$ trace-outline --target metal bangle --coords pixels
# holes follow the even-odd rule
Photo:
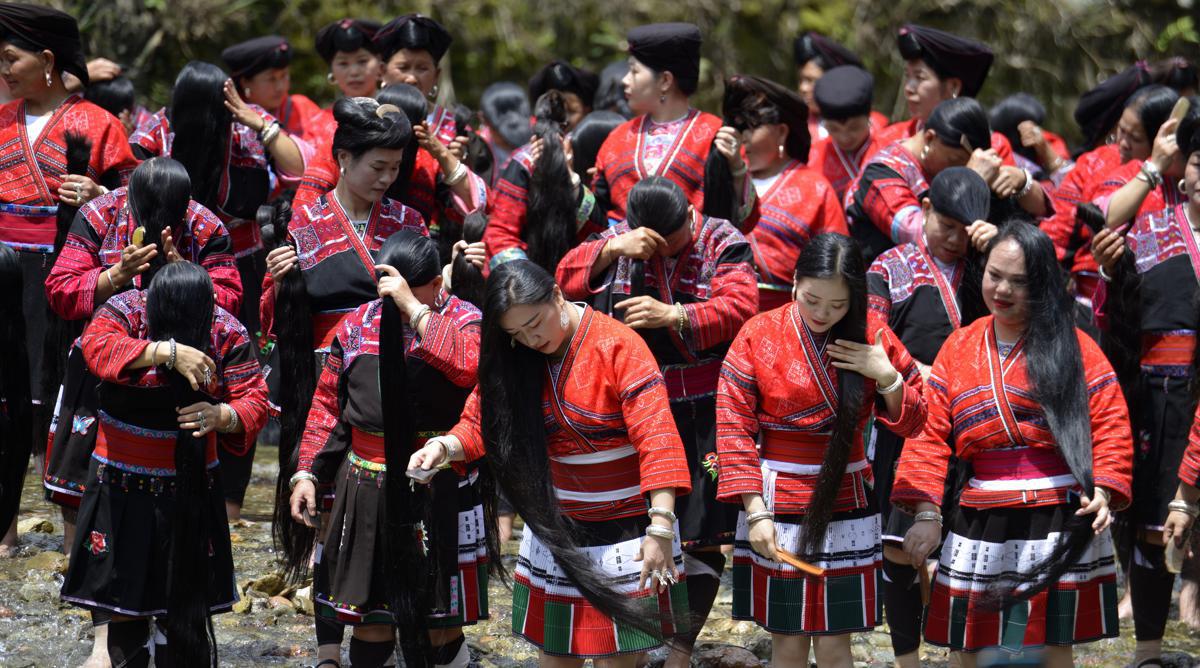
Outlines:
[[[747,526],[764,519],[774,519],[774,512],[767,510],[757,512],[748,514],[746,518]]]
[[[904,381],[903,374],[897,373],[897,377],[895,381],[886,387],[879,387],[877,383],[877,392],[881,395],[888,395],[893,393],[900,389]]]
[[[220,406],[228,410],[230,415],[230,420],[229,425],[221,432],[226,433],[235,433],[240,425],[240,419],[237,413],[229,403],[221,403]]]
[[[1026,180],[1024,185],[1020,191],[1016,193],[1015,198],[1020,199],[1027,195],[1031,191],[1035,181],[1030,171],[1026,169],[1027,170],[1021,170],[1025,173]]]
[[[1182,512],[1188,515],[1194,519],[1200,516],[1200,504],[1192,504],[1180,499],[1169,501],[1168,506],[1168,510]]]
[[[674,540],[676,536],[675,532],[669,529],[651,524],[646,527],[646,535],[651,537],[662,538],[668,540]]]
[[[421,319],[426,315],[432,313],[432,308],[427,305],[422,305],[410,318],[409,324],[412,330],[416,331]]]
[[[675,513],[669,509],[657,507],[652,507],[648,509],[648,516],[652,517],[657,516],[662,517],[673,523],[677,521],[677,517]]]
[[[452,173],[445,178],[446,185],[451,187],[455,186],[466,178],[468,171],[462,161],[459,161]]]
[[[289,491],[294,490],[299,481],[308,480],[315,484],[317,480],[317,476],[310,472],[301,470],[296,472],[289,480]]]
[[[169,370],[174,370],[177,358],[177,345],[174,338],[170,338],[168,341],[170,345],[169,358],[165,366]]]
[[[938,511],[923,511],[918,513],[914,517],[914,522],[927,521],[936,521],[940,527],[943,523],[943,517]]]

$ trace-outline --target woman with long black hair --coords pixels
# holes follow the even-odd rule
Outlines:
[[[256,222],[257,208],[269,200],[273,189],[272,174],[282,179],[297,179],[304,173],[306,160],[312,153],[307,144],[290,135],[273,116],[260,107],[242,102],[229,77],[218,66],[194,60],[186,65],[177,76],[169,106],[156,113],[151,122],[141,128],[129,139],[135,154],[142,159],[166,155],[180,162],[192,177],[192,198],[217,216],[229,231],[244,296],[238,315],[251,333],[258,335],[260,324],[257,306],[264,272],[261,233]]]
[[[483,92],[480,99],[480,114],[481,126],[477,133],[487,149],[487,156],[481,159],[487,163],[486,172],[477,163],[476,168],[490,188],[495,188],[502,170],[512,153],[529,141],[532,131],[530,103],[525,88],[510,80],[491,83]]]
[[[990,183],[994,179],[1002,161],[990,147],[990,129],[985,109],[972,98],[954,98],[940,103],[917,134],[886,147],[868,160],[859,176],[847,191],[844,203],[851,234],[862,245],[867,262],[872,262],[879,254],[895,245],[916,242],[922,233],[924,218],[921,202],[928,192],[930,181],[945,168],[965,165]],[[1041,197],[1041,190],[1034,194],[1032,190],[1019,198]]]
[[[237,599],[229,535],[221,490],[217,441],[237,442],[233,449],[243,449],[255,439],[266,417],[266,389],[251,339],[236,318],[213,301],[213,282],[203,267],[181,260],[159,269],[148,290],[128,290],[110,299],[99,309],[81,338],[84,361],[100,381],[97,437],[69,566],[62,589],[62,600],[114,616],[108,632],[109,653],[113,666],[147,666],[150,617],[155,617],[168,642],[156,643],[155,654],[178,665],[218,665],[210,615],[230,608]]]
[[[722,125],[721,119],[691,107],[689,100],[699,85],[701,34],[698,27],[688,23],[660,23],[634,27],[627,35],[629,50],[629,70],[622,81],[630,107],[638,116],[615,129],[602,146],[595,165],[597,172],[591,186],[600,199],[610,204],[609,218],[620,222],[626,217],[626,201],[632,188],[641,180],[653,176],[669,178],[683,190],[689,202],[699,211],[706,210],[704,190],[710,168],[717,169],[710,157],[713,150],[728,163],[726,172],[733,178],[735,216],[725,216],[744,231],[753,225],[752,209],[754,197],[741,151],[741,142],[736,129]]]
[[[811,638],[818,665],[849,665],[850,634],[877,626],[880,520],[874,497],[867,489],[870,475],[862,434],[873,409],[877,422],[905,436],[918,432],[925,418],[921,376],[914,362],[885,323],[868,309],[866,270],[858,244],[844,235],[824,234],[812,238],[796,262],[793,302],[750,319],[735,338],[723,365],[717,395],[718,499],[742,505],[735,544],[733,617],[752,621],[772,633],[772,666],[808,665]],[[778,555],[781,548],[825,570],[821,576],[802,573]]]
[[[1121,518],[1134,552],[1128,567],[1139,662],[1161,660],[1161,645],[1176,577],[1165,568],[1161,527],[1168,517],[1197,401],[1197,335],[1200,319],[1200,169],[1200,98],[1192,98],[1193,106],[1169,141],[1160,131],[1150,159],[1170,166],[1161,171],[1183,175],[1160,189],[1172,202],[1158,210],[1138,215],[1128,229],[1103,229],[1093,238],[1092,249],[1102,276],[1107,277],[1095,294],[1105,349],[1117,370],[1128,398],[1129,415],[1139,440],[1133,465],[1133,507]],[[1148,185],[1138,178],[1130,187],[1148,190]],[[1146,197],[1147,203],[1156,198],[1154,192]]]
[[[987,314],[981,296],[982,254],[998,229],[988,221],[990,191],[980,175],[963,167],[951,167],[939,173],[932,181],[929,196],[922,201],[925,216],[923,236],[916,242],[895,247],[878,256],[867,273],[870,309],[884,319],[914,359],[924,378],[928,375],[935,358],[946,338],[954,331]],[[890,501],[893,473],[903,447],[904,437],[886,428],[873,430],[874,492],[880,508],[883,531],[883,598],[897,666],[913,668],[919,665],[921,602],[915,571],[900,546],[911,523],[911,515],[894,509]]]
[[[834,189],[821,173],[806,166],[810,150],[810,138],[806,124],[808,112],[804,103],[797,94],[772,81],[749,75],[738,75],[726,80],[723,107],[724,120],[741,132],[750,176],[758,199],[759,216],[757,224],[746,236],[754,252],[755,265],[759,278],[759,311],[768,311],[790,301],[792,276],[797,258],[810,238],[823,233],[848,234],[844,212]]]
[[[688,627],[686,596],[674,508],[676,495],[690,491],[688,469],[656,361],[637,333],[591,308],[567,302],[550,274],[529,260],[515,260],[493,269],[487,282],[478,386],[468,400],[460,422],[445,436],[429,440],[409,461],[410,475],[423,476],[436,466],[452,463],[461,475],[465,464],[485,457],[490,471],[526,525],[514,579],[513,632],[540,648],[543,666],[578,666],[590,656],[601,666],[633,667],[639,654],[662,644],[662,639]]]
[[[433,481],[430,496],[421,488],[414,492],[401,472],[411,451],[454,426],[477,377],[480,310],[444,292],[437,243],[407,229],[396,233],[385,242],[377,255],[380,299],[365,304],[344,318],[338,326],[309,414],[301,445],[297,472],[291,477],[291,518],[312,524],[317,508],[316,480],[336,483],[327,539],[316,565],[314,598],[319,615],[355,625],[349,656],[353,666],[384,666],[394,647],[395,626],[401,629],[406,654],[428,644],[428,665],[465,667],[469,658],[461,628],[488,616],[486,597],[488,562],[485,527],[475,467],[462,477],[449,470]],[[430,557],[421,552],[421,537],[398,519],[407,515],[426,522]],[[414,637],[428,629],[429,641]],[[407,596],[412,603],[398,605]]]
[[[577,244],[607,227],[605,213],[597,207],[594,195],[571,168],[570,144],[566,100],[561,92],[552,89],[537,100],[533,140],[513,153],[502,173],[493,193],[489,221],[484,237],[492,268],[514,259],[529,259],[550,272],[554,272],[563,256]]]
[[[983,298],[991,314],[951,334],[935,360],[927,386],[929,412],[924,431],[905,443],[893,486],[892,503],[916,513],[903,547],[917,569],[942,539],[943,520],[949,524],[925,622],[925,640],[956,652],[965,666],[975,666],[975,652],[994,646],[1014,652],[1045,645],[1043,666],[1073,666],[1071,645],[1119,635],[1113,542],[1108,530],[1113,511],[1125,508],[1131,497],[1132,440],[1125,405],[1115,373],[1096,344],[1074,325],[1072,305],[1048,237],[1028,222],[1008,221],[990,245],[982,283]],[[971,474],[960,493],[956,513],[944,520],[941,512],[948,462],[955,455]]]
[[[81,208],[65,240],[58,259],[47,278],[45,289],[55,316],[65,323],[85,323],[109,298],[124,291],[146,289],[156,271],[169,262],[184,260],[200,265],[210,276],[218,306],[235,313],[241,301],[242,288],[234,264],[229,235],[217,217],[191,198],[191,179],[181,164],[169,158],[152,158],[135,169],[129,186],[113,190]],[[69,545],[74,526],[73,510],[77,508],[86,488],[87,473],[96,435],[96,379],[85,367],[80,348],[72,336],[65,344],[70,351],[54,384],[61,383],[45,466],[44,484],[48,498],[63,507]]]

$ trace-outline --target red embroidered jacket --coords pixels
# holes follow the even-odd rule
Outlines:
[[[972,465],[974,476],[961,492],[960,505],[976,508],[1054,505],[1066,502],[1070,490],[1079,488],[1059,451],[1027,374],[1024,341],[1020,341],[1004,359],[1000,358],[993,327],[994,317],[986,316],[950,335],[934,362],[926,394],[930,412],[923,431],[906,442],[896,474],[891,501],[909,509],[922,500],[941,505],[949,458],[953,455]],[[1115,374],[1098,346],[1084,332],[1077,330],[1087,388],[1092,439],[1093,475],[1095,483],[1112,491],[1111,507],[1118,510],[1128,505],[1131,498],[1133,448],[1127,408]]]
[[[902,141],[914,135],[918,130],[923,128],[924,123],[916,119],[911,119],[907,121],[899,121],[888,126],[879,132],[881,145],[887,146],[895,142]],[[1006,137],[998,132],[991,132],[992,144],[990,148],[994,149],[1002,160],[1004,165],[1015,166],[1012,146]]]
[[[1200,487],[1200,407],[1199,405],[1189,435],[1188,444],[1181,462],[1179,473],[1180,480],[1194,487]]]
[[[383,407],[379,397],[378,361],[380,340],[381,300],[376,300],[362,305],[339,323],[335,339],[320,376],[300,444],[298,470],[311,471],[314,458],[330,442],[339,423],[345,422],[356,430],[383,432]],[[406,356],[430,366],[447,380],[461,388],[472,389],[477,381],[481,313],[477,307],[448,295],[428,317],[424,337],[415,336],[411,328],[405,327]],[[350,399],[349,394],[364,390],[374,396]],[[423,388],[409,388],[418,392]]]
[[[885,147],[879,138],[878,130],[873,130],[860,148],[852,154],[843,151],[829,137],[819,140],[814,140],[807,165],[820,172],[833,187],[837,195],[839,204],[844,200],[846,192],[861,172],[863,166],[872,156]]]
[[[744,326],[731,347],[722,368],[717,397],[718,499],[740,504],[742,493],[762,493],[777,513],[803,513],[807,511],[828,446],[838,401],[837,371],[825,351],[828,336],[814,334],[804,323],[795,302],[755,316]],[[876,410],[876,419],[894,433],[906,436],[918,432],[925,420],[921,375],[907,351],[882,320],[868,316],[868,337],[881,336],[892,364],[904,377],[901,414],[892,422],[883,411]],[[867,380],[863,387],[864,400],[845,475],[835,507],[838,512],[867,507],[867,493],[864,484],[872,478],[861,435],[872,410],[876,389],[874,381]]]
[[[29,137],[25,121],[26,113],[24,100],[16,100],[0,106],[0,241],[16,249],[48,253],[52,251],[56,234],[56,212],[59,201],[58,189],[63,183],[66,161],[66,134],[83,135],[92,143],[87,176],[97,183],[108,182],[109,186],[125,185],[137,162],[130,149],[124,128],[118,120],[106,111],[78,95],[71,95],[53,112],[40,137]]]
[[[598,521],[643,515],[647,507],[644,495],[656,490],[672,488],[683,495],[692,489],[684,449],[676,429],[665,386],[656,361],[636,332],[590,308],[585,308],[558,373],[552,373],[549,357],[546,361],[545,384],[541,400],[546,422],[546,452],[550,459],[551,479],[563,511],[577,520]],[[449,433],[462,441],[468,462],[485,455],[481,428],[481,395],[477,387],[466,403],[461,420]]]
[[[252,341],[236,317],[216,305],[207,355],[216,363],[215,387],[202,390],[212,395],[211,403],[226,402],[235,410],[244,429],[241,433],[216,435],[227,450],[235,454],[244,454],[254,442],[267,417],[267,391],[261,368],[254,354]],[[130,370],[125,367],[140,356],[149,344],[144,291],[131,290],[115,296],[98,309],[82,335],[80,342],[87,366],[101,382],[123,387],[168,391],[168,378],[156,367]],[[173,457],[176,429],[163,430],[167,434],[150,440],[161,441],[161,447],[146,447],[146,431],[105,416],[121,413],[177,425],[177,416],[144,416],[145,406],[138,404],[137,394],[129,398],[115,388],[102,396],[96,454],[151,468],[174,469]],[[215,439],[210,437],[208,462],[213,463],[216,456]]]
[[[1089,227],[1076,223],[1076,209],[1079,204],[1093,201],[1103,180],[1120,165],[1119,148],[1115,145],[1103,145],[1080,156],[1053,193],[1054,214],[1040,222],[1039,226],[1051,239],[1054,244],[1059,260],[1071,269],[1072,274],[1083,272],[1097,273],[1098,268],[1091,254],[1090,245],[1093,234]]]
[[[770,310],[790,301],[795,263],[810,238],[822,233],[849,234],[843,210],[835,190],[818,171],[792,160],[767,191],[759,195],[759,221],[747,237],[752,249],[759,280],[759,311]]]
[[[55,313],[67,320],[89,319],[97,306],[94,295],[103,271],[120,263],[122,250],[132,243],[132,233],[138,226],[130,214],[127,188],[123,187],[96,198],[81,208],[73,223],[60,254],[46,281],[47,298]],[[233,257],[229,234],[215,215],[195,201],[189,201],[188,212],[180,230],[175,230],[173,242],[181,257],[205,268],[212,278],[217,304],[229,312],[237,313],[241,303],[242,287]],[[133,279],[134,288],[142,289],[142,275]],[[145,243],[157,243],[162,254],[161,241],[146,239]]]

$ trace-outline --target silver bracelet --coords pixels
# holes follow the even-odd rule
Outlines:
[[[1026,178],[1026,182],[1020,191],[1015,194],[1015,199],[1020,199],[1027,195],[1031,191],[1035,181],[1034,180],[1032,174],[1027,170],[1022,170],[1024,173]]]
[[[223,407],[229,411],[230,417],[229,425],[224,429],[222,433],[235,433],[240,425],[240,419],[237,413],[229,403],[222,403],[218,405]]]
[[[293,490],[300,481],[305,480],[311,481],[315,484],[318,477],[309,471],[302,470],[297,472],[289,479],[289,491]]]
[[[677,517],[675,513],[668,509],[657,507],[651,507],[648,511],[648,516],[652,517],[657,516],[662,517],[673,523],[677,521]]]
[[[1168,510],[1181,512],[1186,514],[1194,519],[1200,516],[1200,504],[1193,504],[1181,499],[1177,499],[1168,502]]]
[[[446,185],[452,187],[458,184],[466,178],[468,171],[462,161],[459,161],[452,173],[445,178]]]
[[[748,526],[758,521],[766,519],[774,520],[774,513],[770,509],[748,514],[746,517],[747,526]]]
[[[177,345],[174,338],[170,338],[168,341],[170,345],[169,358],[165,366],[169,370],[174,370],[177,358]]]
[[[897,372],[897,377],[895,381],[886,387],[879,387],[877,383],[877,392],[881,395],[888,395],[894,393],[902,387],[904,381],[903,374]]]
[[[936,521],[940,527],[943,523],[943,517],[938,511],[923,511],[918,513],[914,517],[914,522],[927,521]]]
[[[1162,175],[1157,166],[1151,160],[1147,160],[1142,163],[1139,169],[1140,174],[1144,176],[1146,182],[1150,185],[1151,189],[1157,188],[1162,183],[1163,179]]]
[[[421,318],[428,314],[432,313],[432,308],[427,305],[422,305],[410,318],[409,322],[411,330],[416,331]]]
[[[674,541],[676,535],[673,530],[651,524],[646,527],[646,535],[652,537],[661,538]]]

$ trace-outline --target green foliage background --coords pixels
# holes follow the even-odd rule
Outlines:
[[[1136,59],[1182,55],[1200,63],[1200,0],[706,0],[416,0],[412,2],[344,0],[50,0],[79,18],[91,55],[105,56],[134,67],[135,77],[151,108],[165,101],[176,72],[192,58],[217,62],[222,47],[259,34],[278,33],[289,38],[298,53],[292,69],[292,89],[327,105],[336,92],[325,80],[326,67],[311,47],[315,33],[323,24],[349,15],[384,19],[416,10],[446,24],[456,39],[443,63],[443,95],[474,106],[487,83],[507,79],[523,82],[543,63],[557,56],[597,69],[622,57],[622,40],[627,28],[646,22],[680,20],[698,23],[705,35],[701,90],[695,104],[711,110],[719,104],[722,77],[741,72],[765,75],[791,86],[795,82],[790,43],[804,29],[827,33],[858,52],[877,79],[876,107],[897,119],[905,115],[903,100],[898,93],[902,65],[895,47],[895,29],[905,22],[917,22],[981,39],[994,47],[998,57],[980,99],[986,104],[1020,89],[1038,96],[1051,112],[1048,127],[1077,138],[1071,115],[1078,94]]]

